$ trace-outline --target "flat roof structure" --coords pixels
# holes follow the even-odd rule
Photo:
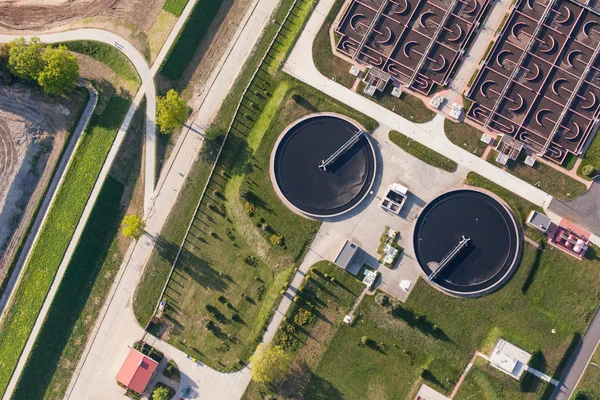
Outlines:
[[[334,263],[343,269],[347,269],[350,265],[356,254],[359,249],[357,245],[347,240],[342,247],[335,260]]]
[[[463,52],[467,42],[489,1],[490,0],[349,0],[335,29],[341,36],[336,49],[343,54],[362,64],[366,64],[389,74],[402,84],[427,95],[435,83],[445,85],[450,74]]]
[[[140,394],[145,391],[154,373],[158,366],[157,362],[134,349],[130,349],[129,353],[117,375],[116,380],[130,389]]]
[[[490,364],[496,368],[518,380],[519,380],[527,368],[527,366],[531,359],[531,354],[510,343],[505,340],[500,338],[496,343],[490,358]]]
[[[498,133],[508,135],[522,142],[532,150],[559,164],[563,162],[569,153],[581,154],[586,142],[597,124],[600,108],[600,13],[587,5],[570,0],[518,0],[483,66],[480,70],[466,97],[474,102],[467,113],[469,118]]]

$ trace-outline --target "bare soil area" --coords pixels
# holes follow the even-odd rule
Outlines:
[[[98,16],[116,18],[134,24],[142,31],[147,33],[162,7],[164,0],[45,0],[41,1],[25,0],[10,0],[0,2],[0,28],[19,31],[32,30],[45,31],[60,25],[79,20]]]
[[[69,96],[53,98],[44,95],[41,91],[19,84],[8,86],[0,86],[0,282],[3,277],[8,263],[17,247],[21,237],[26,229],[28,222],[44,192],[70,132],[86,104],[87,98],[83,91],[78,89]]]

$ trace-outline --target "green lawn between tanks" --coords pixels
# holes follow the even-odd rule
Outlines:
[[[593,393],[591,394],[596,397],[591,399],[585,398],[580,399],[577,394],[573,400],[596,400],[600,399],[600,368],[597,366],[600,365],[600,347],[598,347],[595,352],[591,359],[583,376],[577,387],[576,393],[580,391],[587,391]]]
[[[4,393],[52,282],[102,166],[130,103],[130,99],[118,96],[112,96],[101,115],[93,117],[87,130],[83,135],[72,162],[58,191],[55,201],[41,230],[38,242],[34,246],[20,282],[6,311],[0,330],[0,392]]]
[[[59,43],[66,46],[71,51],[89,56],[101,62],[106,65],[121,78],[135,86],[139,86],[141,81],[137,72],[134,66],[124,54],[114,47],[104,43],[92,41],[75,41],[71,42]]]
[[[537,187],[551,195],[559,199],[566,200],[572,199],[587,191],[586,185],[539,161],[535,163],[534,167],[530,167],[524,164],[526,153],[522,152],[516,161],[509,161],[508,166],[504,167],[495,161],[498,153],[498,152],[492,149],[487,156],[486,161]]]
[[[34,212],[30,215],[27,227],[22,236],[16,251],[14,252],[13,256],[7,263],[9,266],[4,276],[0,281],[0,296],[2,295],[17,262],[20,254],[35,220],[36,219],[43,201],[43,197],[39,199]],[[89,100],[89,92],[84,87],[77,87],[76,91],[80,93],[83,98],[80,109],[72,122],[71,126],[68,131],[68,135],[66,138],[58,160],[63,156],[67,146],[72,137],[72,135],[79,122]],[[59,162],[57,161],[54,166],[48,183],[54,178]],[[45,186],[44,192],[48,189]]]
[[[163,10],[164,10],[178,17],[181,15],[186,6],[188,2],[188,0],[166,0],[164,4],[163,5]]]
[[[319,72],[325,76],[348,88],[352,88],[356,78],[349,73],[352,64],[332,54],[330,36],[329,31],[336,17],[344,4],[344,0],[336,0],[314,40],[312,51],[314,63]],[[392,85],[388,84],[384,93],[376,96],[367,98],[398,114],[403,117],[417,123],[423,123],[429,121],[435,116],[435,112],[426,107],[420,99],[407,93],[403,93],[401,99],[391,96]],[[356,91],[363,96],[364,83],[361,83]]]
[[[476,299],[459,299],[444,295],[420,279],[407,302],[393,313],[376,304],[372,297],[366,295],[358,310],[358,322],[353,326],[339,323],[333,340],[308,354],[308,374],[314,374],[302,399],[316,399],[413,398],[421,382],[449,394],[476,349],[488,354],[500,336],[534,354],[532,366],[551,375],[560,376],[586,327],[590,316],[599,303],[600,263],[596,248],[592,247],[586,259],[579,261],[549,246],[541,252],[525,242],[523,257],[516,274],[495,293]],[[465,399],[476,393],[481,393],[481,399],[528,399],[547,398],[553,388],[527,374],[520,383],[478,363],[470,372],[457,398]],[[471,176],[470,184],[479,183],[490,191],[497,191],[508,204],[516,206],[515,212],[520,219],[534,205],[503,189],[498,190],[478,176]],[[245,399],[258,399],[279,388],[252,383],[245,395]],[[356,344],[366,335],[379,345],[374,348],[360,347]],[[288,376],[297,374],[296,370],[290,369]],[[318,335],[311,329],[305,334]],[[299,354],[305,350],[301,345]]]
[[[101,191],[93,211],[85,228],[40,332],[13,394],[14,399],[30,398],[61,399],[64,395],[87,339],[90,330],[93,326],[95,318],[103,304],[113,279],[120,266],[122,258],[112,240],[119,228],[122,213],[121,202],[123,191],[123,184],[109,176]]]
[[[428,164],[449,172],[455,172],[458,166],[456,162],[413,140],[401,133],[396,131],[389,131],[389,139],[396,145],[408,153]]]
[[[446,118],[444,124],[444,131],[448,139],[457,146],[479,157],[483,155],[487,147],[487,145],[480,140],[481,136],[483,132],[465,123],[458,123]]]
[[[493,294],[477,299],[458,299],[447,296],[420,280],[416,285],[407,303],[402,305],[396,317],[390,315],[370,297],[365,298],[358,310],[361,316],[355,327],[344,325],[339,329],[320,362],[310,383],[306,399],[359,399],[368,398],[370,393],[378,393],[380,398],[408,398],[415,388],[414,383],[421,380],[440,391],[449,394],[475,350],[482,350],[488,353],[497,338],[502,337],[532,353],[539,351],[536,367],[551,375],[560,375],[587,324],[586,314],[598,306],[597,289],[600,279],[598,258],[581,262],[550,247],[540,253],[526,242],[521,264],[514,277],[502,288]],[[517,398],[538,398],[545,390],[545,386],[528,379],[523,391],[532,391]],[[357,342],[365,334],[378,343],[385,343],[387,350],[381,351],[357,346]],[[410,362],[409,352],[414,355],[414,366]],[[550,332],[556,328],[556,335]]]
[[[303,398],[303,393],[310,378],[311,372],[318,364],[320,358],[341,322],[364,288],[361,282],[335,265],[325,261],[321,261],[312,266],[309,274],[301,288],[300,300],[292,304],[286,315],[286,320],[279,329],[275,339],[275,343],[282,346],[290,356],[290,366],[286,377],[281,383],[274,385],[251,382],[242,398],[246,400],[261,400],[265,398],[264,394],[270,394],[288,396],[294,395],[294,398]],[[311,317],[306,324],[300,326],[295,318],[300,309],[311,310]],[[334,277],[335,282],[331,282],[330,277]],[[330,278],[325,278],[326,273]]]
[[[199,0],[194,6],[188,18],[184,24],[178,36],[166,56],[159,70],[161,75],[173,81],[179,80],[182,76],[189,63],[192,59],[197,49],[207,32],[215,16],[223,3],[223,0]]]
[[[594,168],[596,174],[598,174],[600,170],[600,135],[597,131],[592,141],[583,158],[578,168],[577,173],[581,178],[590,179],[590,177],[586,176],[583,172],[583,168],[587,165],[592,165]]]

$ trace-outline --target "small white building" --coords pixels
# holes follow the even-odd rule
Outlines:
[[[496,343],[490,358],[490,364],[494,367],[520,381],[521,376],[526,371],[527,366],[531,359],[531,354],[500,338]]]

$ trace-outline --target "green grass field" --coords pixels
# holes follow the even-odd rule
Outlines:
[[[581,262],[554,249],[548,248],[540,252],[526,243],[522,261],[514,277],[503,287],[493,294],[475,299],[456,299],[440,293],[422,280],[417,283],[406,304],[401,304],[394,310],[380,306],[369,297],[364,299],[358,311],[362,314],[355,327],[344,325],[340,327],[320,362],[310,383],[306,399],[365,399],[376,393],[378,398],[409,398],[423,381],[441,392],[449,394],[475,350],[489,353],[496,339],[502,337],[530,352],[537,353],[536,367],[550,375],[559,376],[587,325],[589,315],[598,305],[597,288],[600,283],[600,266],[595,248],[591,250],[590,258]],[[510,399],[520,398],[533,399],[543,395],[547,387],[530,380],[521,392],[519,385],[519,397],[499,397]],[[380,345],[375,349],[356,346],[359,340],[364,334]],[[556,335],[550,332],[556,328]]]
[[[361,82],[357,88],[357,92],[372,101],[415,123],[424,123],[430,121],[435,117],[436,113],[430,109],[426,107],[422,100],[406,92],[402,93],[401,97],[397,98],[391,95],[394,85],[388,84],[383,92],[378,92],[372,97],[364,94],[365,83]]]
[[[488,155],[486,160],[496,166],[537,187],[555,197],[564,200],[572,199],[587,191],[586,185],[559,171],[539,161],[535,163],[534,167],[530,167],[524,164],[526,155],[523,151],[516,161],[509,161],[508,166],[504,167],[495,161],[498,153],[493,149]]]
[[[103,304],[114,277],[121,263],[121,257],[116,248],[113,239],[119,228],[122,214],[121,199],[124,188],[123,184],[109,176],[104,185],[56,295],[14,393],[13,398],[31,398],[62,399],[73,372],[84,349],[84,344],[98,313]]]
[[[260,384],[252,381],[244,395],[243,400],[261,400],[266,397],[262,393],[298,398],[302,398],[311,377],[312,371],[318,364],[330,341],[333,337],[344,316],[349,310],[365,287],[359,280],[327,261],[322,261],[311,267],[309,278],[305,280],[299,300],[291,306],[286,315],[286,322],[280,328],[276,336],[275,344],[282,346],[290,356],[290,365],[286,378],[281,382],[275,385]],[[310,311],[310,316],[305,323],[297,315],[307,312],[302,310]],[[335,282],[331,282],[331,277],[335,278]]]
[[[579,167],[577,171],[578,175],[586,179],[590,179],[591,178],[583,173],[583,168],[587,165],[592,165],[594,169],[592,176],[594,176],[598,174],[600,170],[600,136],[597,131],[596,134],[591,144],[587,150]]]
[[[481,136],[483,132],[465,123],[457,123],[447,118],[444,122],[444,129],[446,136],[452,143],[477,156],[482,156],[488,146],[480,140]]]
[[[107,104],[102,115],[93,117],[87,130],[83,135],[72,163],[66,173],[64,181],[59,189],[55,201],[41,230],[39,239],[32,251],[21,280],[8,307],[0,329],[0,392],[4,393],[42,305],[56,273],[107,154],[130,103],[130,99],[114,96]]]
[[[113,46],[104,43],[91,41],[74,41],[61,43],[67,47],[70,51],[87,55],[97,60],[106,65],[121,78],[137,86],[141,83],[140,79],[133,65],[125,55]]]
[[[396,131],[389,131],[389,137],[392,142],[405,151],[415,157],[430,165],[444,170],[450,172],[454,172],[458,167],[457,163],[419,143]]]
[[[268,171],[269,157],[273,144],[284,126],[301,116],[316,111],[337,111],[351,115],[368,128],[373,128],[376,123],[315,91],[279,74],[271,65],[264,67],[244,97],[242,113],[238,115],[192,228],[165,295],[169,305],[161,328],[151,327],[153,332],[158,332],[169,342],[221,371],[240,368],[239,360],[245,361],[252,354],[280,296],[280,291],[286,286],[319,224],[293,213],[279,201],[273,190]],[[155,306],[187,223],[172,224],[168,221],[157,249],[137,291],[134,302],[134,309],[141,324],[145,325]],[[208,138],[219,138],[224,134],[236,104],[236,97],[229,95],[216,119],[217,124],[208,131]],[[185,221],[184,210],[192,210],[198,198],[202,185],[198,183],[197,191],[190,191],[185,204],[169,218]],[[242,73],[242,78],[249,76],[262,54],[257,51]],[[278,41],[277,53],[289,51],[295,36],[288,36],[284,42]],[[297,3],[294,15],[308,16],[309,3]],[[209,157],[202,157],[195,171],[207,171],[212,161]],[[242,80],[237,81],[234,88],[238,100],[247,83]],[[291,2],[281,5],[275,18],[279,20],[286,14]],[[258,49],[269,43],[274,31],[270,30],[261,40]],[[283,235],[283,244],[271,244],[273,234]],[[246,200],[253,205],[254,210],[249,216],[246,210]],[[294,19],[294,24],[302,25],[302,20]],[[243,198],[240,194],[247,191],[248,195]],[[300,31],[288,26],[296,34]]]
[[[187,4],[189,0],[166,0],[164,4],[163,5],[163,10],[164,10],[178,17],[181,15]]]
[[[210,25],[222,4],[224,0],[199,0],[192,10],[173,45],[170,49],[164,61],[159,70],[160,74],[169,79],[176,81],[182,77],[184,72],[206,34]]]

